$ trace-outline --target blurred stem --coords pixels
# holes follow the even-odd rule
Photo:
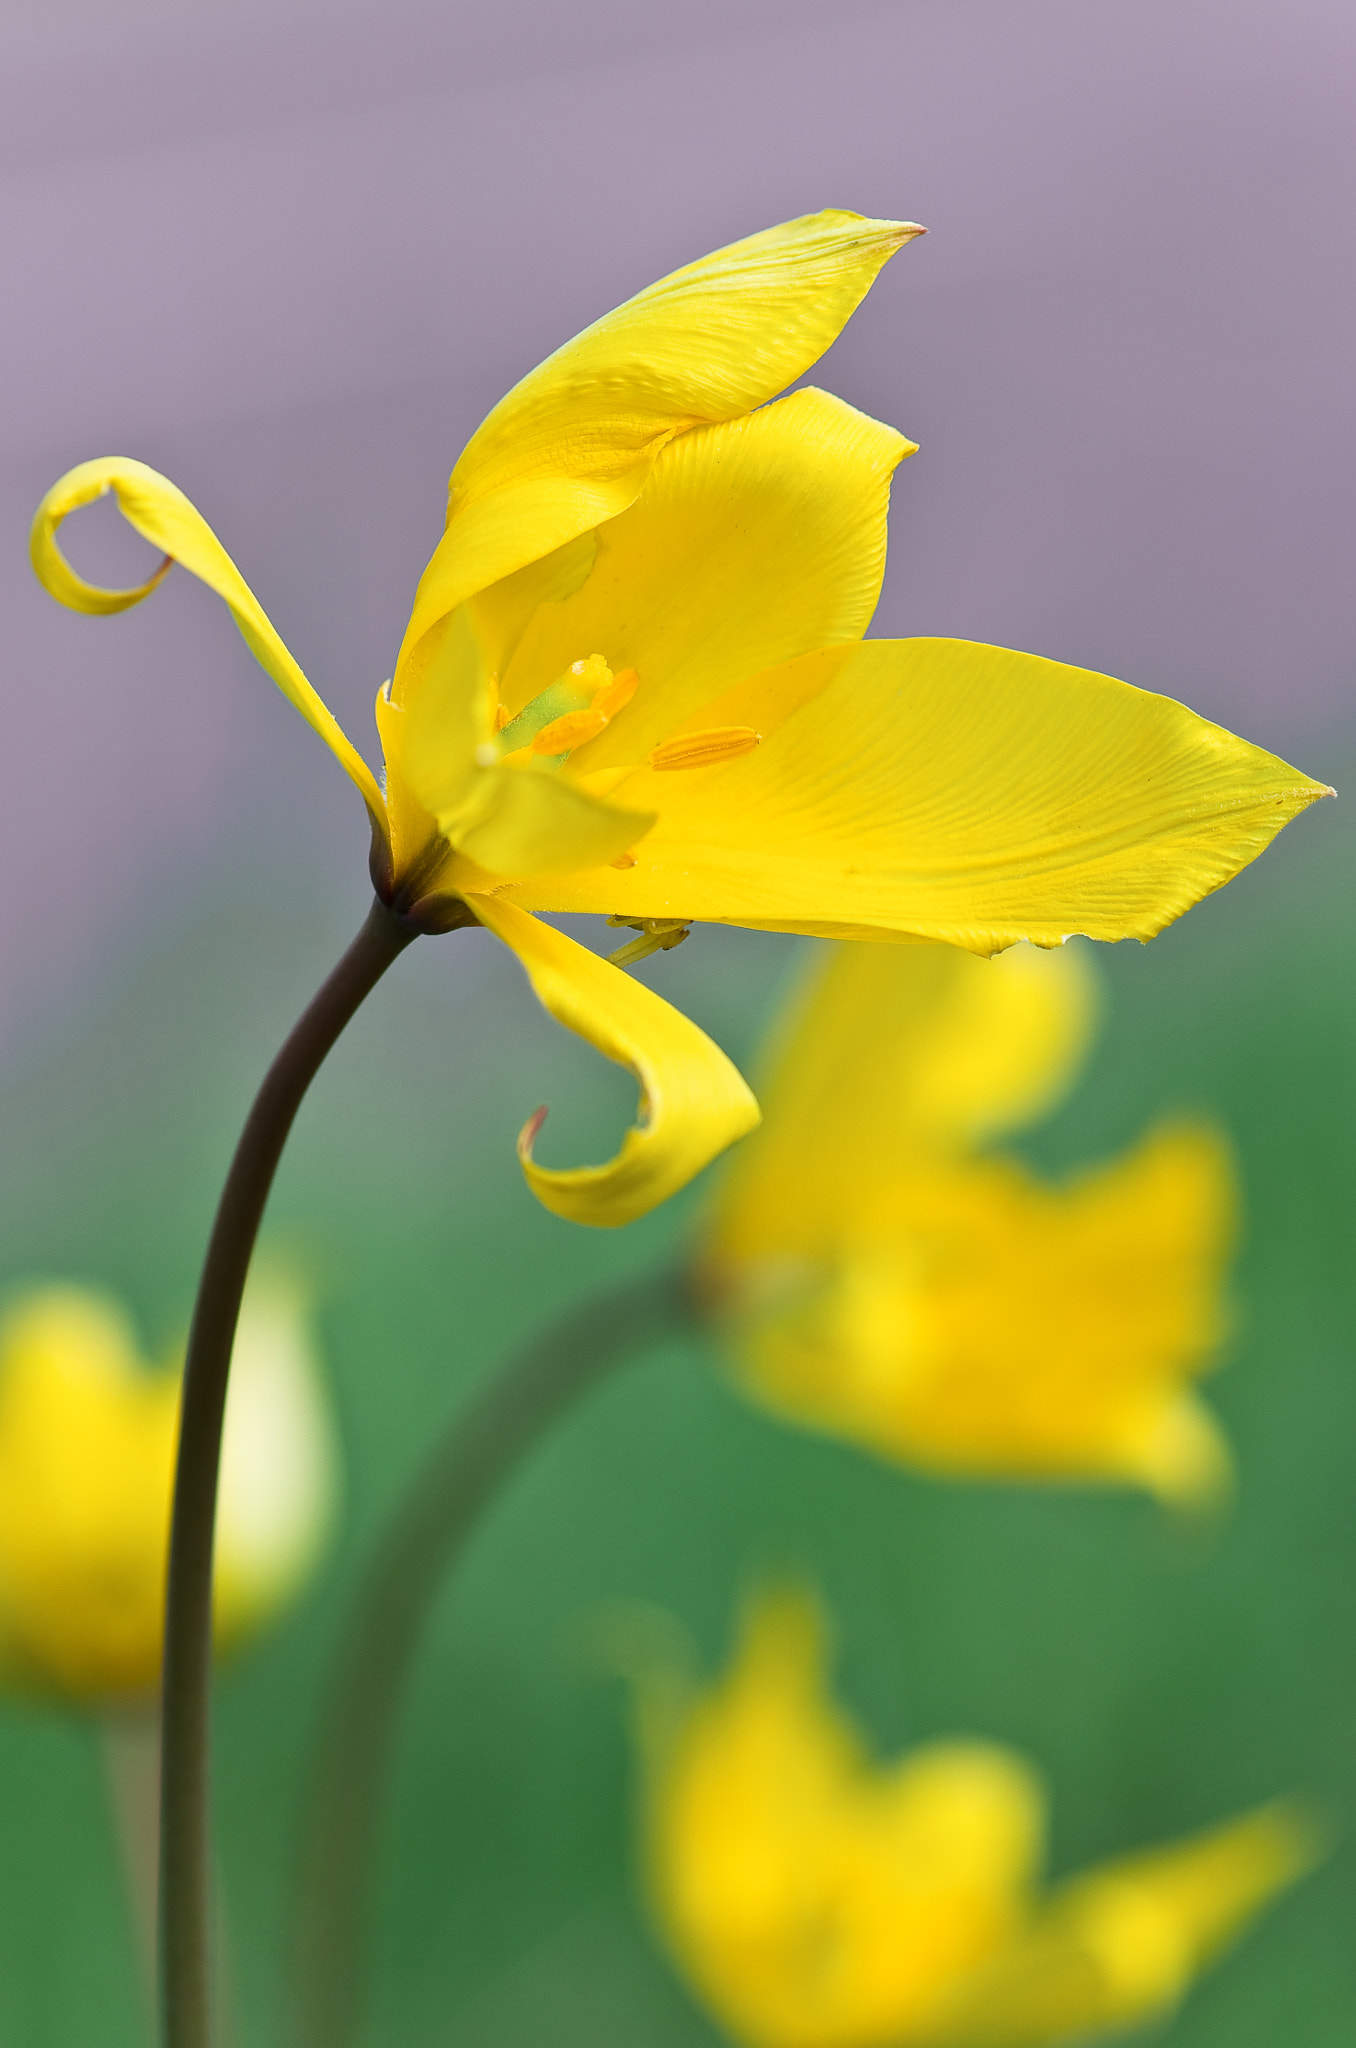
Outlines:
[[[105,1710],[97,1722],[97,1738],[121,1862],[129,1911],[133,1924],[147,1995],[154,2004],[156,1973],[156,1911],[158,1852],[160,1741],[158,1707],[153,1701]]]
[[[266,1076],[243,1129],[222,1193],[199,1284],[185,1364],[169,1564],[163,1666],[160,1825],[160,1916],[163,2019],[166,2048],[211,2048],[209,1770],[213,1536],[223,1414],[231,1355],[243,1289],[267,1196],[295,1113],[318,1068],[356,1010],[417,932],[377,900],[353,943],[300,1019]]]
[[[695,1311],[689,1280],[683,1268],[664,1268],[597,1294],[569,1311],[505,1363],[456,1414],[407,1488],[382,1532],[350,1612],[333,1674],[301,1849],[293,1970],[293,2048],[347,2048],[356,2039],[361,2012],[365,1914],[380,1805],[396,1716],[425,1623],[440,1585],[497,1492],[562,1412],[604,1376],[639,1353],[691,1324]]]

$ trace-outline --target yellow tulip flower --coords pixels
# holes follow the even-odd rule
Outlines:
[[[78,611],[114,612],[144,598],[177,559],[222,595],[259,661],[332,750],[363,796],[374,827],[373,875],[381,898],[421,931],[480,921],[515,951],[547,1009],[640,1079],[645,1112],[610,1165],[555,1173],[532,1162],[533,1123],[519,1145],[529,1183],[549,1208],[587,1223],[619,1224],[655,1205],[757,1120],[756,1104],[722,1053],[661,1000],[533,916],[538,912],[598,911],[641,932],[621,957],[676,944],[693,920],[884,939],[921,935],[991,952],[1021,938],[1149,936],[1229,878],[1324,788],[1168,699],[1033,656],[943,639],[863,642],[882,582],[891,473],[914,444],[821,390],[785,391],[832,343],[889,257],[921,228],[830,210],[770,229],[677,271],[607,315],[525,377],[481,424],[452,472],[445,531],[423,575],[393,675],[376,702],[386,772],[381,785],[325,707],[209,527],[175,486],[142,464],[114,457],[80,465],[48,492],[34,523],[31,556],[48,591]],[[54,538],[68,513],[111,489],[130,523],[166,555],[157,572],[135,590],[101,590],[74,573]]]
[[[48,1286],[13,1301],[0,1321],[0,1670],[8,1684],[99,1705],[145,1698],[158,1683],[179,1390],[178,1369],[148,1370],[126,1314],[115,1300],[87,1286]],[[293,1597],[315,1561],[332,1506],[335,1476],[334,1438],[297,1289],[276,1273],[251,1284],[237,1336],[228,1400],[217,1516],[215,1624],[219,1645],[230,1647],[256,1631]]]
[[[642,1721],[646,1767],[645,1842],[653,1910],[678,1967],[735,2041],[760,2048],[1047,2048],[1158,2019],[1177,2003],[1205,1962],[1315,1859],[1314,1830],[1300,1811],[1279,1803],[1184,1841],[1103,1866],[1047,1891],[1039,1887],[1045,1802],[1036,1773],[1010,1750],[975,1740],[931,1742],[886,1765],[873,1762],[856,1728],[826,1692],[819,1613],[807,1598],[783,1593],[752,1605],[736,1659],[721,1682],[678,1702],[665,1686]]]
[[[1053,1186],[978,1147],[1042,1114],[1073,1082],[1096,1011],[1089,966],[1081,951],[1016,948],[988,962],[953,947],[835,948],[785,1037],[765,1098],[765,1124],[731,1164],[702,1259],[706,1286],[720,1309],[742,1384],[779,1412],[917,1466],[955,1475],[1140,1483],[1171,1500],[1200,1500],[1218,1491],[1229,1469],[1218,1426],[1191,1387],[1223,1335],[1222,1270],[1232,1240],[1235,1199],[1231,1159],[1220,1133],[1199,1123],[1162,1126],[1120,1159]]]

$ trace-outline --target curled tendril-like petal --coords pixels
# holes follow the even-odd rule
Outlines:
[[[284,694],[329,747],[360,791],[375,823],[384,820],[385,808],[375,777],[304,674],[213,531],[178,486],[150,467],[131,458],[105,457],[84,463],[69,471],[46,494],[35,517],[30,536],[30,555],[39,580],[55,599],[72,610],[96,615],[120,612],[140,602],[158,586],[174,562],[180,562],[226,602],[249,649]],[[113,491],[123,515],[137,532],[164,551],[164,560],[145,582],[129,589],[113,590],[87,582],[72,567],[56,541],[57,530],[70,513]]]
[[[600,1226],[618,1226],[643,1215],[681,1188],[717,1154],[756,1125],[759,1113],[756,1101],[734,1066],[705,1033],[647,988],[553,928],[495,897],[469,896],[475,916],[515,952],[543,1005],[558,1021],[637,1076],[642,1096],[642,1119],[627,1131],[617,1155],[604,1165],[558,1170],[537,1165],[531,1150],[545,1113],[539,1110],[525,1127],[518,1144],[528,1185],[547,1208],[569,1220]]]

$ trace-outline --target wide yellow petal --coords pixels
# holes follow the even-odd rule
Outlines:
[[[673,776],[643,771],[617,786],[616,801],[660,813],[631,870],[594,872],[512,892],[525,907],[699,919],[789,930],[880,927],[992,952],[1025,937],[1049,946],[1076,932],[1100,939],[1149,938],[1254,858],[1289,819],[1329,790],[1168,698],[1035,656],[955,640],[864,641],[804,658],[748,685],[749,715],[740,717],[737,691],[724,693],[719,722],[760,726],[755,705],[791,692],[799,706],[755,751],[722,765]]]
[[[1107,1865],[1060,1887],[1027,1931],[966,1986],[936,2039],[950,2048],[1048,2048],[1158,2021],[1172,2011],[1203,1967],[1240,1934],[1263,1907],[1312,1867],[1321,1850],[1313,1820],[1297,1806],[1279,1802],[1184,1842]]]
[[[616,859],[641,839],[653,823],[653,817],[594,799],[548,767],[539,770],[500,767],[486,772],[484,799],[471,822],[448,833],[455,850],[486,873],[498,876],[548,874]]]
[[[903,1463],[954,1476],[1144,1485],[1172,1500],[1196,1502],[1220,1492],[1229,1458],[1216,1424],[1190,1392],[1189,1380],[1206,1367],[1222,1335],[1221,1274],[1232,1234],[1234,1202],[1230,1158],[1219,1136],[1204,1127],[1161,1130],[1114,1164],[1052,1189],[1005,1162],[944,1163],[917,1156],[874,1200],[842,1224],[839,1250],[818,1261],[794,1241],[780,1258],[772,1241],[746,1270],[722,1269],[734,1297],[732,1341],[741,1384],[786,1418],[840,1435]]]
[[[827,1692],[818,1611],[803,1596],[787,1593],[758,1599],[748,1615],[736,1659],[723,1679],[694,1700],[664,1750],[652,1756],[646,1843],[655,1910],[677,1961],[736,2038],[766,2048],[865,2048],[912,2039],[947,1999],[956,1980],[1012,1938],[1041,1847],[1043,1803],[1039,1786],[1020,1760],[996,1746],[977,1742],[933,1744],[886,1765],[875,1765],[853,1725]]]
[[[717,1154],[756,1125],[759,1112],[753,1096],[727,1057],[692,1023],[641,984],[559,932],[495,897],[472,895],[467,899],[476,916],[515,952],[543,1004],[557,1020],[635,1075],[641,1090],[640,1121],[627,1132],[617,1156],[605,1165],[564,1170],[545,1169],[534,1162],[530,1148],[540,1119],[526,1125],[518,1147],[528,1185],[547,1208],[571,1221],[611,1227],[637,1219],[679,1190]]]
[[[902,436],[823,392],[806,388],[744,417],[683,435],[663,449],[642,495],[631,508],[599,529],[591,572],[574,593],[538,606],[522,627],[497,588],[471,604],[507,709],[514,713],[582,656],[600,651],[614,671],[637,670],[637,694],[601,736],[572,756],[571,772],[644,761],[650,750],[723,689],[789,658],[862,635],[875,609],[884,568],[890,481],[895,466],[913,447]]]
[[[64,475],[45,496],[35,517],[30,536],[30,554],[36,574],[53,597],[76,612],[111,614],[137,604],[157,586],[172,562],[180,562],[224,600],[254,657],[336,756],[361,793],[375,822],[384,820],[384,805],[375,778],[303,673],[214,533],[184,494],[164,476],[134,459],[109,457],[83,463]],[[112,491],[127,522],[167,557],[145,584],[126,590],[110,590],[86,582],[73,570],[56,541],[57,529],[70,513]]]
[[[723,249],[662,279],[564,345],[509,392],[473,436],[451,476],[446,533],[421,579],[401,659],[433,624],[473,594],[622,512],[642,491],[659,451],[678,433],[747,412],[771,399],[810,367],[837,336],[890,256],[921,229],[832,210],[785,223]]]
[[[760,1094],[765,1119],[757,1135],[734,1156],[723,1178],[708,1242],[712,1259],[734,1261],[820,1250],[854,1233],[877,1192],[908,1171],[918,1149],[964,1150],[1032,1121],[1055,1103],[1072,1083],[1089,1043],[1096,1004],[1087,951],[1072,946],[1045,952],[1022,945],[987,961],[954,946],[904,946],[842,945],[817,952],[802,995],[782,1027]]]

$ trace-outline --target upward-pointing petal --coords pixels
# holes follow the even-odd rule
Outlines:
[[[384,819],[384,804],[373,774],[305,676],[213,531],[178,487],[154,469],[134,459],[110,457],[79,464],[52,486],[37,511],[30,535],[30,555],[39,580],[56,600],[79,613],[106,614],[130,608],[151,593],[173,562],[181,563],[225,601],[252,653],[298,711],[327,744],[356,785],[379,827]],[[73,570],[56,541],[56,532],[68,514],[113,490],[128,524],[165,553],[166,560],[146,582],[131,589],[111,590],[88,583]]]
[[[526,580],[518,576],[472,602],[506,706],[515,711],[584,650],[605,647],[614,669],[636,668],[641,687],[574,769],[638,762],[700,712],[702,726],[721,724],[703,709],[726,689],[798,655],[863,635],[882,587],[891,473],[913,446],[903,436],[811,386],[741,417],[679,436],[660,453],[643,495],[626,513],[598,529],[592,570],[578,590],[540,604],[504,661],[510,608],[501,598]]]
[[[609,1227],[636,1220],[680,1189],[716,1155],[758,1123],[758,1105],[732,1063],[696,1026],[640,983],[559,932],[497,898],[470,894],[467,899],[478,919],[516,953],[542,1003],[557,1020],[636,1076],[642,1091],[642,1121],[629,1129],[615,1158],[603,1166],[553,1170],[537,1166],[530,1153],[537,1121],[524,1128],[519,1154],[529,1186],[547,1208],[571,1221]]]
[[[661,449],[674,435],[701,424],[734,418],[771,399],[813,364],[840,332],[890,256],[921,228],[832,209],[783,224],[715,252],[657,282],[570,340],[508,393],[473,436],[452,474],[446,532],[420,582],[402,658],[437,620],[470,595],[625,510],[638,496]]]

